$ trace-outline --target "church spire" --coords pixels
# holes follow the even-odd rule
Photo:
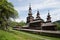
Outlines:
[[[37,11],[37,15],[36,19],[38,20],[41,19],[39,12],[40,11]]]
[[[38,10],[37,12],[37,16],[40,15]]]
[[[29,4],[29,10],[31,10],[31,4]]]
[[[29,6],[29,10],[27,19],[27,23],[32,22],[34,20],[34,16],[33,18],[32,14],[31,3]]]
[[[32,15],[32,13],[31,4],[29,4],[29,11],[28,15]]]
[[[50,16],[49,9],[48,11],[47,22],[51,22],[51,17]]]

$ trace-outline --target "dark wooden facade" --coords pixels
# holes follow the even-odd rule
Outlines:
[[[40,29],[41,25],[41,22],[30,22],[29,27],[29,28],[34,29]]]
[[[34,29],[43,30],[57,30],[57,28],[55,24],[51,23],[42,23],[41,21],[39,22],[30,22],[29,27],[30,29]]]
[[[29,25],[28,28],[33,29],[46,30],[56,30],[56,25],[51,22],[51,20],[50,13],[48,11],[47,20],[45,23],[44,21],[40,16],[39,11],[37,11],[37,15],[35,20],[33,16],[32,15],[32,11],[31,6],[30,4],[29,9],[27,20],[27,24]]]

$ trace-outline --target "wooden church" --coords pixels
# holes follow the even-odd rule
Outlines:
[[[46,23],[40,16],[39,11],[37,11],[36,19],[34,19],[33,15],[32,17],[32,13],[31,4],[29,7],[28,17],[27,18],[27,22],[26,22],[28,26],[29,29],[33,29],[44,30],[57,30],[56,27],[57,29],[56,25],[51,22],[51,20],[50,13],[48,11],[47,19]]]

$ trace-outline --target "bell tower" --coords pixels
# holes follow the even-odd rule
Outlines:
[[[33,18],[32,14],[31,3],[29,6],[29,10],[27,19],[27,23],[28,23],[34,20],[34,16]]]
[[[41,18],[38,10],[37,13],[36,20],[40,20]]]
[[[51,19],[50,14],[48,9],[47,21],[47,22],[51,22]]]

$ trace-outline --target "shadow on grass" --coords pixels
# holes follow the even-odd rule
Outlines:
[[[33,34],[44,36],[52,37],[56,38],[60,38],[60,34],[58,34],[46,33],[40,32],[42,33],[38,32],[26,31],[21,30],[21,31]]]
[[[17,35],[17,33],[13,31],[9,31],[7,32],[12,33],[16,35]]]
[[[56,38],[60,38],[60,35],[58,34],[54,34],[48,33],[44,33],[40,32],[42,33],[38,32],[26,31],[20,30],[20,31],[32,34],[44,36]],[[14,31],[7,31],[16,35],[19,35]],[[17,31],[17,30],[16,29],[16,31]]]

